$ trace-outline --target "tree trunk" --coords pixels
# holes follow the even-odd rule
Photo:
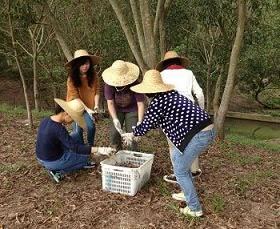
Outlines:
[[[47,2],[44,2],[44,5],[46,9],[47,13],[47,21],[50,23],[54,30],[56,35],[56,37],[65,56],[68,61],[70,61],[73,57],[71,52],[63,36],[63,34],[58,24],[56,19],[51,10],[50,7]]]
[[[8,18],[10,30],[12,45],[14,52],[14,57],[16,61],[17,66],[20,76],[23,88],[25,101],[27,112],[28,117],[28,121],[30,128],[33,128],[33,124],[32,113],[30,108],[30,104],[27,92],[27,88],[25,80],[23,73],[18,57],[14,35],[13,26],[11,17],[10,12],[10,1],[8,1]]]
[[[238,18],[236,35],[234,43],[232,49],[230,59],[228,74],[226,83],[224,91],[219,109],[217,115],[215,122],[215,126],[217,130],[218,136],[219,139],[223,140],[224,138],[224,123],[230,100],[232,92],[234,87],[234,83],[236,75],[237,67],[239,59],[241,46],[242,44],[244,33],[246,18],[246,0],[238,0]]]

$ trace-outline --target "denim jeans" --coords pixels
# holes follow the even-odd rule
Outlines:
[[[195,158],[191,166],[191,172],[194,173],[198,172],[200,170],[199,161],[198,157],[196,158]],[[169,147],[170,157],[170,159],[172,154],[173,148],[176,148],[172,142],[167,138],[167,140]]]
[[[175,146],[172,149],[171,159],[172,163],[174,172],[178,182],[185,196],[187,205],[191,210],[196,211],[201,210],[201,206],[198,198],[196,190],[194,186],[191,171],[191,166],[193,162],[209,145],[209,144],[213,142],[215,135],[215,129],[205,131],[201,131],[194,136],[189,143],[182,154]]]
[[[90,155],[80,154],[79,154],[72,152],[64,152],[63,156],[59,159],[55,161],[44,161],[37,158],[40,164],[42,164],[46,169],[54,171],[58,171],[62,173],[68,173],[77,170],[81,169],[84,166],[88,164]]]
[[[122,129],[125,125],[125,130],[128,134],[129,133],[133,131],[132,127],[137,125],[138,117],[138,113],[136,112],[117,112],[117,116],[119,120],[122,127]],[[115,128],[113,124],[112,125],[111,130],[111,134],[110,138],[111,144],[115,146],[117,149],[118,150],[122,148],[121,139],[121,137],[119,133]],[[137,151],[137,143],[134,141],[133,140],[131,147],[129,147],[130,150]]]
[[[91,146],[95,145],[94,144],[94,142],[95,134],[96,130],[94,121],[90,115],[86,112],[84,112],[84,116],[83,114],[87,127],[87,144]],[[84,144],[83,134],[83,130],[82,128],[78,126],[76,122],[74,122],[73,125],[73,130],[70,135],[81,144]]]

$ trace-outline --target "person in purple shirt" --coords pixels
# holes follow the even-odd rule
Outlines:
[[[199,217],[203,215],[202,208],[200,204],[194,184],[191,172],[191,165],[197,156],[198,156],[213,142],[215,135],[215,131],[213,127],[212,121],[208,113],[184,96],[175,91],[173,85],[163,83],[160,72],[156,70],[148,70],[145,75],[143,81],[139,84],[131,87],[131,90],[140,93],[145,93],[151,100],[143,119],[142,123],[134,128],[132,133],[121,134],[124,140],[128,145],[135,137],[145,135],[150,129],[161,128],[164,133],[172,145],[170,157],[175,175],[182,192],[173,194],[172,197],[178,200],[186,201],[187,207],[179,209],[183,214],[195,217]]]
[[[84,168],[93,168],[95,163],[90,161],[90,154],[109,155],[115,151],[115,150],[109,147],[91,147],[91,146],[79,143],[78,134],[74,133],[71,137],[65,127],[65,125],[72,123],[73,119],[81,128],[86,129],[86,123],[83,116],[84,111],[93,112],[85,106],[79,98],[68,102],[60,99],[55,99],[55,102],[60,106],[56,106],[55,114],[42,120],[38,129],[36,145],[36,156],[39,163],[45,167],[52,178],[58,183],[63,178],[63,174]]]
[[[140,123],[143,119],[144,113],[144,95],[131,91],[130,87],[135,84],[139,76],[139,70],[138,66],[132,63],[120,60],[116,60],[112,65],[112,66],[104,70],[102,77],[105,83],[104,88],[104,94],[107,101],[108,110],[113,121],[111,132],[110,141],[112,146],[118,150],[122,148],[122,143],[120,134],[124,133],[123,126],[126,132],[131,132],[133,127]],[[130,148],[132,150],[137,150],[137,144],[134,140]]]

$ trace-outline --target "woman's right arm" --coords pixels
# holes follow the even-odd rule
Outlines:
[[[68,76],[67,83],[67,96],[66,100],[69,101],[74,100],[72,99],[80,98],[78,88],[75,87],[71,79]]]

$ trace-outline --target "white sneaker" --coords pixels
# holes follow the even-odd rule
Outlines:
[[[172,194],[172,198],[179,201],[186,201],[185,197],[183,192],[179,192],[181,193],[174,193]]]
[[[201,217],[203,214],[202,210],[198,211],[194,211],[192,210],[187,206],[184,208],[180,208],[180,212],[185,215],[188,216],[197,217]]]

